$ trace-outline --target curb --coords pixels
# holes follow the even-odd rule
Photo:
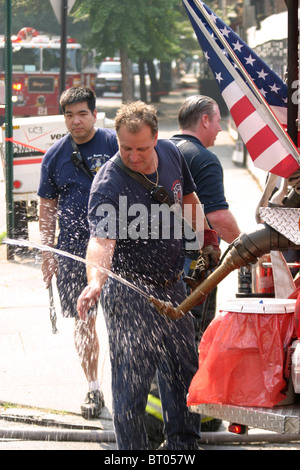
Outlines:
[[[32,408],[14,404],[1,402],[0,406],[0,421],[8,422],[14,424],[33,425],[41,427],[45,427],[76,430],[95,431],[113,431],[113,424],[111,416],[108,409],[104,407],[101,413],[101,417],[99,419],[95,419],[88,421],[78,414],[67,412],[64,413],[51,410]],[[1,407],[5,408],[1,411]]]

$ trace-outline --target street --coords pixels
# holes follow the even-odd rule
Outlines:
[[[58,315],[58,335],[52,335],[49,317],[49,297],[44,287],[40,270],[40,254],[33,249],[32,256],[18,257],[12,262],[6,261],[6,248],[3,244],[0,248],[0,393],[0,403],[11,403],[15,405],[10,410],[0,406],[0,450],[116,450],[115,443],[88,442],[67,440],[63,442],[1,438],[1,430],[8,427],[29,429],[28,419],[20,425],[20,415],[24,416],[26,408],[31,416],[40,416],[41,410],[47,414],[55,415],[59,428],[67,428],[71,423],[62,423],[62,415],[66,420],[69,416],[75,429],[87,429],[93,425],[95,431],[106,430],[113,431],[111,416],[112,411],[107,336],[104,320],[100,310],[97,322],[97,329],[100,340],[100,351],[99,378],[104,392],[106,405],[105,416],[95,422],[82,422],[80,415],[80,405],[86,393],[87,386],[74,348],[73,337],[73,320],[64,320],[60,317],[58,298],[55,289],[55,304]],[[237,220],[242,231],[250,232],[256,229],[255,210],[261,194],[261,187],[246,168],[235,165],[232,160],[234,142],[227,130],[227,122],[223,119],[223,131],[219,134],[214,150],[220,159],[224,169],[225,192],[231,209]],[[160,127],[159,138],[168,138],[177,132],[176,116],[181,101],[186,94],[197,93],[197,89],[191,88],[174,92],[162,99],[158,106]],[[204,450],[288,450],[300,449],[300,442],[266,443],[238,443],[200,444]],[[229,275],[218,287],[218,307],[226,300],[234,299],[237,291],[237,271]],[[119,96],[106,97],[97,99],[97,108],[101,111],[105,111],[107,117],[113,119],[116,108],[122,103]],[[0,235],[5,229],[5,184],[1,166],[0,171]],[[38,222],[30,222],[30,242],[39,243]],[[5,417],[15,414],[15,421],[7,421]],[[43,420],[38,429],[48,429]],[[227,248],[223,241],[221,247],[223,251]],[[225,426],[220,431],[225,432]]]

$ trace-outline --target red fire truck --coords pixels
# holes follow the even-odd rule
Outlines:
[[[13,52],[12,62],[13,66],[13,116],[30,116],[55,115],[59,113],[59,107],[58,102],[59,98],[60,58],[60,36],[53,36],[42,34],[32,28],[24,28],[19,31],[18,35],[12,38]],[[66,88],[83,85],[95,88],[96,69],[93,63],[93,52],[84,52],[81,45],[77,43],[75,39],[69,38],[67,42],[66,73]],[[4,79],[4,37],[0,35],[0,81]],[[1,106],[0,111],[0,117],[4,115],[5,108]]]

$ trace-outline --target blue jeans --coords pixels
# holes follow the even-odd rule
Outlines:
[[[201,418],[199,414],[190,413],[186,405],[186,397],[190,383],[198,368],[192,316],[188,314],[180,320],[175,321],[162,317],[148,301],[148,300],[133,290],[114,280],[109,277],[103,292],[103,308],[109,336],[112,377],[113,411],[118,450],[136,450],[151,449],[144,423],[145,411],[150,386],[156,371],[163,411],[164,427],[168,449],[196,449],[195,445],[200,436],[200,428]],[[168,289],[147,286],[148,294],[173,303],[181,301],[185,296],[184,284],[180,281]]]

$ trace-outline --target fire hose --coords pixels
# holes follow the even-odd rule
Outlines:
[[[111,443],[115,442],[115,435],[114,431],[99,430],[65,430],[43,429],[6,428],[0,428],[0,439],[17,439],[21,440],[44,441],[49,441],[66,442],[70,441],[75,442],[94,442]]]
[[[300,246],[294,243],[274,229],[265,223],[259,225],[257,230],[249,234],[241,234],[229,247],[228,252],[220,266],[197,287],[195,288],[189,296],[185,298],[179,306],[175,307],[169,302],[162,301],[151,296],[148,301],[153,304],[161,315],[174,320],[178,319],[185,315],[190,310],[201,302],[211,290],[217,286],[226,276],[236,269],[257,262],[258,258],[272,251],[285,251],[289,249],[299,250]],[[283,202],[285,207],[300,207],[300,195],[293,189]]]
[[[116,443],[114,431],[104,430],[65,430],[43,429],[27,429],[15,427],[16,428],[0,428],[0,439],[14,439],[30,441],[44,441],[67,442],[83,442],[106,443]],[[294,441],[299,441],[299,434],[260,433],[248,433],[240,435],[234,434],[225,431],[223,432],[203,432],[199,441],[200,444],[215,445],[219,444],[240,443],[286,443]]]

